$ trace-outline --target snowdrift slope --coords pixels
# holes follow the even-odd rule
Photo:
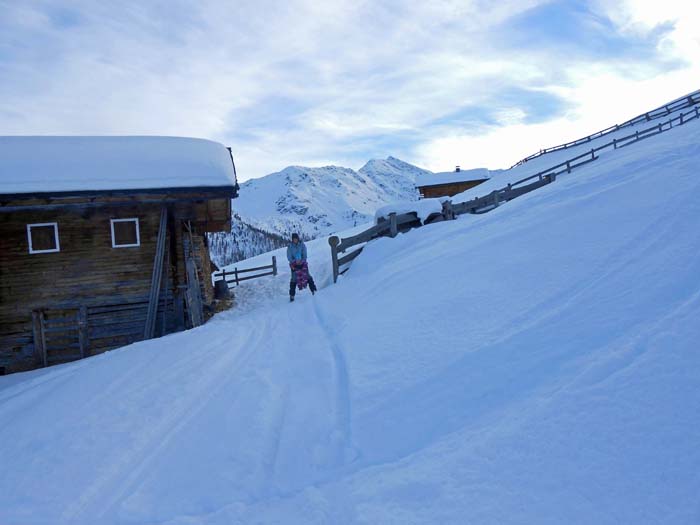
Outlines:
[[[700,270],[699,201],[700,125],[689,125],[621,150],[485,215],[468,216],[371,243],[339,283],[286,305],[286,274],[240,287],[239,302],[255,294],[258,306],[227,312],[200,329],[132,346],[70,365],[0,378],[0,523],[216,523],[698,523],[700,517],[700,351]],[[318,281],[328,282],[328,245],[321,239],[309,245]]]

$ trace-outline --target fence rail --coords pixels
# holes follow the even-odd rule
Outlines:
[[[488,194],[465,202],[453,203],[449,200],[443,201],[441,212],[432,214],[422,223],[415,212],[400,214],[391,213],[388,217],[379,219],[377,224],[362,232],[347,238],[329,237],[333,270],[333,278],[336,283],[338,276],[348,270],[340,268],[355,259],[362,251],[367,242],[382,236],[396,237],[397,233],[427,224],[454,219],[457,215],[486,213],[496,208],[501,204],[554,182],[560,174],[570,173],[575,169],[599,159],[598,153],[607,149],[619,149],[700,118],[700,109],[696,105],[693,109],[662,122],[619,138],[615,138],[609,142],[507,185]],[[345,254],[348,249],[360,245],[358,249]],[[672,107],[673,103],[663,107]]]
[[[691,93],[653,110],[637,116],[621,124],[617,124],[582,138],[552,147],[543,149],[536,153],[522,159],[510,167],[512,168],[521,165],[537,157],[553,152],[579,146],[610,134],[624,128],[659,119],[677,111],[700,104],[700,90]]]
[[[272,264],[270,265],[241,269],[234,267],[234,271],[228,271],[225,269],[220,272],[214,273],[215,278],[219,277],[224,281],[229,285],[232,284],[238,285],[244,281],[263,277],[272,275],[273,276],[277,275],[277,261],[276,256],[272,256]],[[261,271],[265,272],[248,276],[240,277],[240,274],[244,274],[252,272],[259,272]],[[230,279],[226,277],[231,277]]]

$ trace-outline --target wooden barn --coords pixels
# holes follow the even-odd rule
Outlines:
[[[231,199],[237,196],[235,169],[229,149],[208,140],[168,137],[0,137],[0,373],[8,373],[70,361],[134,342],[197,326],[207,319],[214,297],[206,232],[231,231]]]
[[[416,181],[416,187],[418,190],[421,198],[429,198],[449,196],[450,197],[458,194],[482,183],[489,179],[489,171],[483,168],[467,170],[461,170],[458,165],[453,172],[445,172],[420,175]]]

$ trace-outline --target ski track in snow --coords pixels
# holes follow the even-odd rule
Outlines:
[[[161,421],[142,434],[130,453],[124,455],[106,468],[106,473],[94,481],[93,486],[67,508],[62,517],[65,520],[88,519],[95,516],[103,517],[110,514],[118,503],[132,490],[155,457],[168,446],[170,437],[181,429],[202,410],[228,379],[235,378],[235,372],[243,366],[253,355],[266,330],[250,330],[245,341],[240,347],[244,349],[242,354],[235,352],[220,352],[222,341],[216,340],[207,345],[207,349],[218,356],[212,363],[200,355],[200,362],[184,359],[175,363],[157,377],[156,383],[165,385],[193,374],[192,369],[199,365],[202,376],[202,380],[195,383],[187,393],[175,400],[168,413]],[[121,477],[125,479],[118,483],[118,487],[109,490],[111,495],[109,499],[104,500],[104,489]],[[152,391],[154,384],[143,386],[141,392],[145,394]],[[107,397],[108,391],[103,397]]]
[[[318,302],[314,300],[313,307],[316,318],[328,341],[333,360],[336,389],[335,394],[336,429],[337,435],[332,437],[338,441],[339,464],[344,465],[348,459],[354,459],[348,457],[352,444],[350,386],[348,370],[344,352],[340,343]]]

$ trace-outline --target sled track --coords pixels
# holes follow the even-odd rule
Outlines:
[[[332,355],[335,375],[335,405],[336,409],[335,416],[335,427],[341,440],[339,453],[341,465],[346,463],[346,451],[351,446],[352,440],[351,417],[351,407],[348,369],[343,350],[325,316],[322,312],[317,301],[313,301],[313,309],[319,325],[328,340]]]
[[[124,499],[143,476],[149,466],[160,453],[166,449],[172,437],[207,406],[209,402],[232,376],[235,372],[245,366],[255,353],[258,344],[267,330],[269,323],[262,329],[249,330],[248,337],[240,347],[241,351],[233,352],[225,348],[223,341],[218,339],[207,346],[207,355],[218,350],[221,355],[214,363],[209,363],[207,368],[211,373],[209,378],[194,385],[162,421],[151,427],[133,447],[134,451],[122,460],[118,459],[105,467],[106,473],[95,481],[91,488],[66,509],[62,516],[62,520],[75,521],[112,515],[118,503]],[[180,378],[186,370],[193,368],[193,360],[183,359],[158,376],[158,381],[137,391],[152,390],[162,384],[167,384]],[[106,502],[101,495],[108,492],[107,488],[125,472],[129,473],[112,492],[112,496]]]

